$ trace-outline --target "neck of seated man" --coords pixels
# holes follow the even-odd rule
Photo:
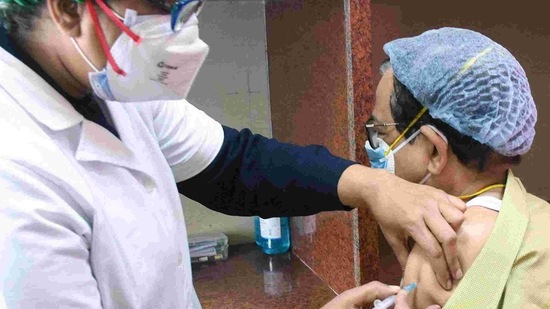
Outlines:
[[[484,188],[494,184],[505,184],[507,176],[507,171],[514,166],[508,158],[492,152],[488,157],[482,172],[477,167],[477,162],[473,162],[467,167],[459,161],[457,157],[453,155],[449,156],[447,163],[439,175],[432,175],[426,184],[443,190],[449,194],[456,196],[464,196],[473,194]],[[504,190],[495,190],[499,192]]]

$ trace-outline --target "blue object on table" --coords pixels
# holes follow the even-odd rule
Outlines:
[[[288,217],[264,219],[255,216],[255,236],[257,245],[261,247],[266,254],[277,254],[287,252],[290,248],[290,234],[289,221]]]

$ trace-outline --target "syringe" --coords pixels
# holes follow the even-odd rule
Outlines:
[[[381,301],[378,300],[374,302],[374,308],[372,309],[387,309],[392,307],[395,303],[396,299],[396,295],[392,295]],[[415,283],[411,283],[403,288],[403,290],[407,291],[407,293],[409,293],[416,288],[417,284]]]

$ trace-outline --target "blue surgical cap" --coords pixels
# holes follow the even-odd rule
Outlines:
[[[455,28],[442,28],[425,32],[418,36],[394,40],[384,45],[384,50],[389,56],[395,77],[408,88],[416,99],[427,108],[431,116],[448,124],[461,133],[487,145],[502,155],[511,156],[525,154],[530,148],[534,138],[537,112],[525,72],[513,55],[503,47],[482,34],[470,30]]]

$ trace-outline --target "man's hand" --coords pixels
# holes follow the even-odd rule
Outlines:
[[[427,252],[431,259],[431,263],[441,286],[448,290],[452,288],[451,277],[457,280],[463,277],[462,271],[458,259],[456,243],[456,231],[465,219],[463,213],[466,209],[464,202],[457,198],[449,195],[442,191],[431,187],[411,183],[397,177],[383,170],[372,169],[361,165],[353,165],[344,171],[338,184],[338,192],[340,199],[345,205],[362,208],[368,207],[378,222],[382,231],[395,253],[402,267],[405,267],[409,251],[407,244],[410,236]]]

